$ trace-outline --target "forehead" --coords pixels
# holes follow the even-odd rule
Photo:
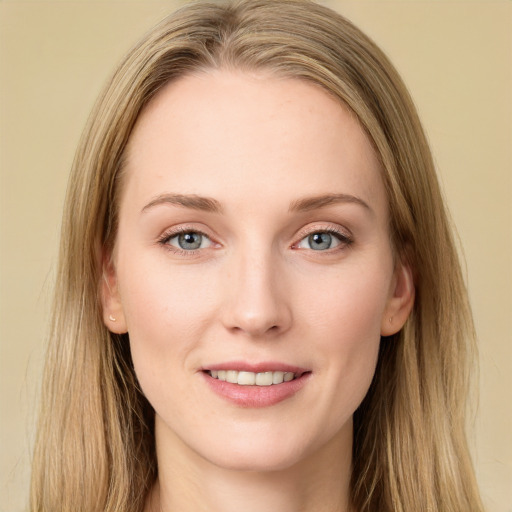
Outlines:
[[[267,200],[280,197],[293,200],[293,196],[310,195],[333,192],[363,195],[384,212],[386,205],[378,160],[372,146],[354,114],[346,107],[318,86],[304,81],[261,74],[217,70],[183,77],[162,89],[140,115],[129,142],[126,167],[128,187],[138,195],[148,197],[162,192],[163,188],[173,189],[164,191],[213,196],[220,200],[247,195],[253,196],[259,194]]]

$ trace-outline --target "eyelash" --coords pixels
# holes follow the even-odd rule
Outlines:
[[[301,250],[298,246],[303,240],[312,235],[316,234],[325,233],[334,236],[340,242],[340,246],[334,248],[321,251],[315,251],[312,249],[308,249],[317,253],[324,253],[331,254],[338,251],[346,249],[352,245],[354,240],[353,240],[352,236],[336,228],[332,227],[326,227],[322,228],[314,227],[303,232],[299,234],[300,238],[299,241],[293,244],[292,247],[297,250]]]
[[[180,256],[196,256],[201,249],[196,249],[186,250],[170,245],[169,241],[179,235],[187,233],[195,233],[207,238],[213,245],[215,243],[210,236],[203,231],[196,228],[185,226],[180,226],[164,233],[158,238],[157,242],[167,250]],[[304,239],[314,234],[324,233],[334,236],[340,242],[340,246],[332,249],[320,250],[308,249],[317,253],[326,253],[330,254],[350,247],[353,243],[353,238],[349,235],[342,231],[332,227],[326,228],[319,228],[317,227],[300,233],[300,237],[298,241],[291,245],[291,249],[300,250],[298,246]]]
[[[201,249],[186,250],[170,245],[168,242],[172,239],[181,234],[192,233],[198,234],[205,237],[209,240],[214,244],[215,243],[209,235],[199,229],[191,227],[183,226],[165,232],[158,238],[157,242],[161,245],[167,250],[171,251],[171,252],[180,256],[192,256],[196,255]]]

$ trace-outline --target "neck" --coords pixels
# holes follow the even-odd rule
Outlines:
[[[148,503],[147,512],[240,512],[254,512],[264,510],[278,510],[282,512],[349,512],[349,487],[351,467],[352,425],[348,425],[346,429],[312,454],[284,469],[268,471],[243,471],[221,467],[207,460],[174,437],[158,431],[164,429],[157,420],[156,429],[159,476]]]

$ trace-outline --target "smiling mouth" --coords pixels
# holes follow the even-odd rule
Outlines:
[[[282,384],[284,382],[289,382],[300,377],[304,373],[298,373],[279,371],[256,372],[229,370],[209,370],[205,372],[215,379],[226,382],[243,386],[269,386]]]
[[[304,368],[276,362],[264,362],[251,364],[244,361],[225,363],[202,369],[202,374],[210,389],[222,398],[238,407],[247,408],[259,408],[272,406],[288,399],[297,394],[301,389],[307,385],[313,372]]]

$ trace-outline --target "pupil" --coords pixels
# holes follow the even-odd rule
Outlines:
[[[202,236],[198,233],[194,233],[190,232],[191,233],[184,233],[180,235],[178,240],[181,248],[191,250],[199,248],[202,240]]]
[[[332,237],[329,233],[315,233],[309,236],[309,242],[312,249],[317,250],[327,249],[330,248]]]

